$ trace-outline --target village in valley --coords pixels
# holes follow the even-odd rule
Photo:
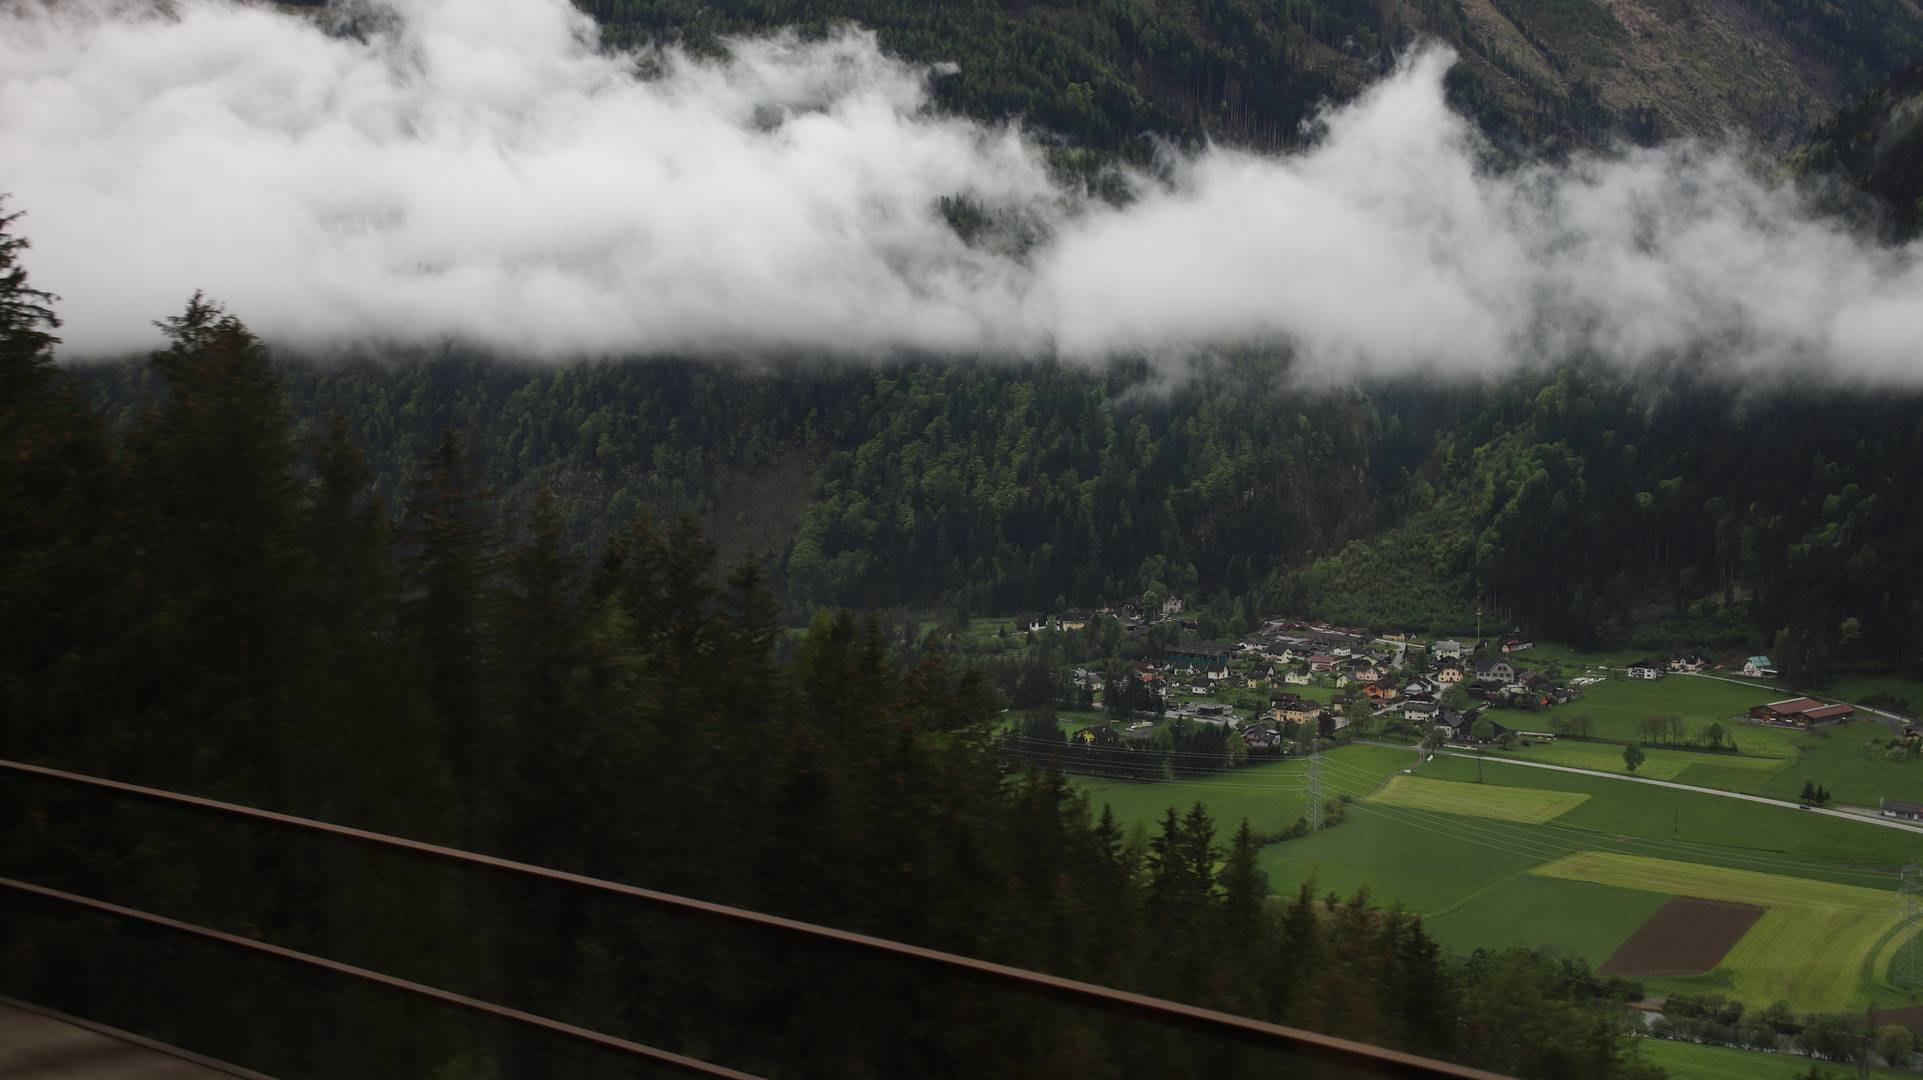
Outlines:
[[[1296,617],[1240,618],[1235,628],[1174,596],[1095,610],[971,619],[953,644],[986,669],[1006,708],[997,746],[1009,773],[1057,770],[1086,797],[1089,816],[1112,821],[1147,858],[1153,833],[1181,815],[1214,823],[1221,844],[1244,829],[1258,845],[1261,874],[1278,895],[1308,893],[1333,906],[1355,895],[1417,915],[1445,949],[1464,955],[1519,945],[1565,958],[1621,989],[1651,1035],[1649,1057],[1673,1063],[1709,1044],[1745,1065],[1741,1051],[1827,1055],[1826,1033],[1923,1027],[1923,937],[1904,934],[1918,918],[1901,891],[1922,892],[1923,738],[1908,700],[1923,688],[1888,674],[1857,674],[1808,693],[1787,688],[1771,657],[1747,649],[1582,652],[1517,631],[1416,635]]]
[[[1856,705],[1800,695],[1782,696],[1768,656],[1729,657],[1718,663],[1689,650],[1631,660],[1616,666],[1588,664],[1515,631],[1469,640],[1431,640],[1287,617],[1266,619],[1258,630],[1228,642],[1197,641],[1198,621],[1183,615],[1184,600],[1171,596],[1153,613],[1144,613],[1139,597],[1098,611],[1068,611],[1053,618],[1031,611],[1016,616],[1011,627],[1019,636],[1089,634],[1102,622],[1120,625],[1123,638],[1163,639],[1147,656],[1064,672],[1091,722],[1066,727],[1063,766],[1071,771],[1093,751],[1168,750],[1186,732],[1215,727],[1219,761],[1186,760],[1179,772],[1305,754],[1355,740],[1385,740],[1444,750],[1509,751],[1571,739],[1610,741],[1620,731],[1599,731],[1591,715],[1567,708],[1606,679],[1646,685],[1674,676],[1699,676],[1753,689],[1724,716],[1690,730],[1677,713],[1651,712],[1626,744],[1735,752],[1741,726],[1808,732],[1848,723],[1860,715]],[[1923,727],[1903,717],[1870,710],[1868,716],[1889,724],[1893,746],[1915,757]],[[1913,804],[1897,799],[1893,816],[1917,817]],[[1112,752],[1093,758],[1098,768],[1112,768]],[[1023,745],[1025,758],[1047,748]],[[1652,711],[1661,703],[1650,686]]]

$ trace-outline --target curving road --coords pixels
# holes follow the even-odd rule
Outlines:
[[[1538,762],[1523,761],[1510,758],[1485,757],[1484,762],[1558,771],[1693,792],[1758,803],[1781,808],[1795,808],[1798,804],[1760,796],[1705,787]],[[1839,809],[1812,808],[1803,811],[1923,834],[1923,824],[1916,824]],[[1475,760],[1479,755],[1460,751],[1440,750],[1435,753]],[[1372,745],[1391,746],[1411,750],[1415,748],[1392,743],[1370,743]]]

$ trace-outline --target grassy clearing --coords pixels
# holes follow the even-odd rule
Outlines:
[[[1748,1002],[1788,1001],[1797,1009],[1832,1011],[1854,1008],[1863,1002],[1862,965],[1897,920],[1897,905],[1892,892],[1750,871],[1607,852],[1588,852],[1534,870],[1538,875],[1622,888],[1765,905],[1769,909],[1723,960],[1718,972],[1727,971],[1732,995]]]
[[[1571,957],[1582,956],[1597,968],[1639,927],[1670,899],[1669,895],[1525,873],[1502,882],[1453,909],[1425,921],[1427,929],[1448,948],[1465,953],[1480,947],[1497,949],[1518,945],[1531,948],[1550,946]]]
[[[1639,723],[1648,716],[1675,714],[1683,716],[1687,729],[1693,733],[1713,721],[1722,722],[1744,753],[1780,756],[1793,753],[1799,735],[1775,729],[1734,725],[1732,719],[1746,715],[1750,707],[1775,698],[1774,694],[1754,688],[1702,677],[1674,675],[1653,681],[1614,678],[1586,687],[1583,698],[1544,710],[1523,725],[1533,730],[1547,730],[1553,717],[1591,716],[1594,737],[1622,741],[1639,738]],[[1507,726],[1519,726],[1499,714]]]
[[[1396,904],[1425,915],[1450,909],[1497,881],[1538,864],[1542,856],[1485,845],[1451,831],[1414,824],[1427,818],[1450,818],[1445,815],[1394,816],[1356,804],[1345,823],[1318,835],[1264,847],[1261,862],[1277,894],[1290,895],[1306,882],[1314,881],[1318,895],[1332,891],[1346,897],[1365,887],[1376,902],[1386,906]]]
[[[1871,752],[1863,745],[1871,738],[1886,740],[1891,734],[1889,727],[1877,721],[1867,720],[1818,730],[1801,739],[1798,755],[1773,776],[1753,789],[1758,794],[1788,800],[1797,798],[1804,781],[1812,781],[1827,788],[1837,801],[1851,805],[1876,806],[1880,797],[1923,803],[1923,760],[1889,761],[1882,750]]]
[[[1108,781],[1075,776],[1073,783],[1087,794],[1092,813],[1099,814],[1104,805],[1110,805],[1125,829],[1139,823],[1153,830],[1170,806],[1182,811],[1200,801],[1218,822],[1218,835],[1226,841],[1246,818],[1257,833],[1274,833],[1290,827],[1306,810],[1306,799],[1302,791],[1306,761],[1294,760],[1225,772],[1219,776],[1151,783]],[[1323,755],[1330,766],[1325,782],[1325,798],[1344,793],[1360,796],[1375,790],[1388,777],[1411,765],[1415,755],[1410,751],[1370,746],[1344,746]]]
[[[1593,796],[1546,826],[1508,826],[1538,834],[1559,834],[1592,847],[1616,847],[1678,859],[1767,870],[1773,873],[1881,887],[1885,879],[1894,890],[1894,877],[1866,872],[1865,867],[1899,868],[1923,839],[1914,832],[1883,827],[1869,820],[1858,821],[1709,794],[1653,787],[1624,780],[1531,768],[1492,759],[1483,765],[1487,784],[1584,793]],[[1473,781],[1478,766],[1474,759],[1439,756],[1420,770],[1429,779]]]
[[[1651,1038],[1637,1040],[1636,1051],[1641,1060],[1662,1065],[1672,1080],[1792,1080],[1808,1075],[1811,1059],[1787,1055]],[[1874,1080],[1915,1080],[1915,1072],[1885,1068],[1870,1068],[1866,1074]],[[1861,1075],[1852,1068],[1831,1063],[1824,1070],[1837,1077]]]
[[[1853,676],[1835,681],[1824,692],[1826,696],[1832,696],[1844,701],[1857,702],[1863,697],[1879,691],[1886,692],[1909,702],[1909,711],[1916,712],[1923,709],[1923,683],[1907,680],[1881,676]]]
[[[1649,652],[1631,650],[1610,652],[1580,653],[1566,646],[1538,642],[1534,648],[1511,656],[1512,662],[1519,662],[1533,667],[1555,663],[1565,669],[1565,674],[1574,674],[1594,668],[1614,669],[1619,671],[1631,663],[1649,656]]]
[[[1586,800],[1587,794],[1508,787],[1480,786],[1465,792],[1462,785],[1413,776],[1398,775],[1391,778],[1386,787],[1370,798],[1376,802],[1416,809],[1512,821],[1536,823],[1551,820]]]

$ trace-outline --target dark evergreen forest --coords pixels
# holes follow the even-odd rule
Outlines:
[[[404,411],[295,420],[303,386],[359,387],[381,401],[367,376],[280,375],[239,318],[198,297],[162,324],[164,343],[143,365],[150,395],[109,426],[85,383],[53,366],[53,299],[29,287],[17,236],[0,236],[0,755],[433,841],[848,928],[1544,1078],[1660,1076],[1630,1061],[1611,1003],[1641,990],[1526,951],[1458,958],[1441,954],[1416,919],[1349,897],[1269,897],[1247,825],[1226,845],[1200,806],[1130,837],[1050,770],[1002,775],[983,681],[931,651],[897,665],[876,616],[823,610],[778,664],[779,606],[759,563],[726,567],[692,518],[605,518],[590,543],[577,506],[540,488],[524,500],[498,497],[481,463],[535,451],[485,420],[519,413],[495,397],[446,396],[460,428]],[[114,808],[12,782],[0,794],[7,873],[501,1001],[779,1077],[872,1075],[1267,1075],[1266,1066],[1143,1031],[992,996],[956,999],[897,975],[824,977],[819,966],[584,903],[229,831],[133,806]],[[215,1032],[235,1059],[298,1076],[535,1076],[547,1058],[490,1057],[394,1012],[320,1031],[284,979],[260,982],[245,1025],[218,1021],[240,983],[167,955],[135,979],[99,979],[139,954],[133,934],[45,911],[12,910],[0,942],[0,982],[30,997],[159,1010],[164,1031]],[[686,435],[646,437],[684,464],[659,480],[705,498],[721,465],[824,443],[824,485],[865,483],[855,433],[897,431],[899,455],[956,411],[901,380],[847,372],[763,429],[727,422],[727,402],[779,400],[768,376],[608,367],[541,376],[689,386]],[[1092,376],[961,372],[923,382],[982,403],[1059,393],[1078,413],[1027,419],[1059,434],[1030,449],[1041,496],[1045,446],[1117,459],[1118,431],[1139,423],[1138,451],[1171,439],[1196,456],[1212,443],[1178,412],[1115,423]],[[1367,401],[1343,397],[1275,425],[1271,451],[1330,461],[1362,484],[1370,456],[1316,432],[1314,415],[1369,427]],[[538,400],[540,381],[458,367],[435,369]],[[1219,511],[1169,499],[1178,535]],[[590,462],[574,436],[538,449],[577,469]],[[930,453],[957,461],[980,437],[967,427]],[[899,395],[920,404],[862,415],[860,402]],[[957,492],[958,515],[987,503]]]
[[[583,363],[550,370],[451,358],[343,367],[284,364],[285,401],[300,437],[322,433],[336,413],[369,459],[368,495],[404,500],[416,463],[444,429],[456,431],[485,481],[522,509],[545,489],[567,545],[593,551],[638,509],[699,515],[732,552],[756,551],[790,620],[804,622],[818,605],[993,612],[1102,606],[1159,585],[1198,600],[1232,633],[1281,611],[1419,633],[1469,633],[1478,603],[1498,619],[1577,646],[1775,650],[1791,679],[1817,684],[1847,669],[1916,673],[1920,656],[1917,541],[1923,510],[1906,480],[1923,461],[1923,414],[1917,394],[1672,375],[1635,381],[1579,366],[1476,385],[1405,383],[1316,391],[1291,384],[1285,355],[1233,353],[1199,364],[1170,382],[1142,362],[1092,370],[1063,365],[760,366],[724,363]],[[162,375],[133,365],[85,372],[120,426],[131,428]]]

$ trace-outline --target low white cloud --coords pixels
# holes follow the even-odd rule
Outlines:
[[[163,9],[124,0],[7,0],[0,7],[0,187],[24,211],[34,283],[61,293],[68,356],[110,355],[151,346],[152,321],[204,288],[272,341],[300,348],[453,340],[521,355],[932,352],[1098,358],[1125,351],[1169,356],[1223,341],[1286,341],[1323,372],[1476,372],[1584,351],[1624,365],[1684,361],[1745,373],[1798,367],[1867,383],[1923,380],[1923,275],[1915,250],[1891,251],[1858,240],[1723,154],[1681,145],[1494,175],[1478,167],[1475,135],[1442,104],[1446,51],[1423,51],[1359,99],[1326,115],[1327,138],[1297,157],[1209,150],[1119,210],[1058,191],[1020,130],[929,114],[927,73],[884,57],[863,33],[806,45],[782,38],[735,42],[725,64],[663,54],[644,78],[634,56],[598,52],[592,23],[562,0],[401,0],[362,37],[328,36],[310,20],[228,0],[175,0]],[[935,207],[957,193],[1040,223],[1043,240],[1021,260],[959,241]]]

